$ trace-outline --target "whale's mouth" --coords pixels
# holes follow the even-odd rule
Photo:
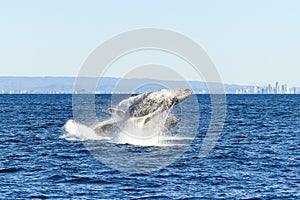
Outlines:
[[[178,98],[178,103],[179,103],[185,100],[191,96],[193,92],[191,91],[193,90],[187,89],[176,89],[172,91],[175,93],[177,100]]]

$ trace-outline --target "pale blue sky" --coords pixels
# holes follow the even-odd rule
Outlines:
[[[273,84],[277,80],[288,83],[293,86],[300,86],[300,61],[299,57],[300,49],[300,1],[296,0],[216,0],[196,1],[154,0],[148,1],[135,0],[120,1],[114,0],[106,1],[44,0],[8,1],[0,0],[0,76],[10,75],[23,76],[75,76],[83,63],[91,51],[103,42],[116,34],[138,28],[150,27],[170,29],[186,35],[201,45],[207,52],[215,64],[224,82],[228,83],[249,84],[256,84],[263,85],[269,82]],[[112,76],[118,76],[117,72],[112,74]]]

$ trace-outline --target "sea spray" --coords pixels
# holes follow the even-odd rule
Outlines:
[[[110,137],[108,137],[108,133],[99,131],[96,127],[100,124],[102,126],[107,125],[104,123],[111,124],[113,119],[108,120],[89,126],[84,125],[73,120],[68,120],[64,126],[63,129],[64,134],[60,137],[67,140],[78,140],[82,141],[89,140],[101,140],[105,139],[110,142],[122,144],[130,144],[140,146],[159,146],[165,144],[165,139],[164,124],[168,114],[166,111],[152,118],[153,119],[146,123],[145,122],[146,119],[135,118],[131,118],[125,121],[116,122],[118,129],[112,129],[112,132],[110,133]],[[170,135],[167,139],[170,140]]]

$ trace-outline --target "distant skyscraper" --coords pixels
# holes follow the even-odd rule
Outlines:
[[[290,94],[290,90],[287,84],[285,84],[285,88],[286,94]]]
[[[258,92],[258,87],[256,86],[254,86],[253,90],[253,94],[257,94]]]
[[[271,84],[268,84],[267,90],[267,94],[273,94],[274,92],[272,87]]]
[[[280,92],[280,87],[278,81],[277,81],[275,85],[274,92],[275,94],[279,94]]]
[[[288,93],[287,88],[287,84],[283,84],[281,87],[281,94],[287,94]]]

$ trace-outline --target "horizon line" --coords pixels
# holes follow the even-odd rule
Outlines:
[[[78,76],[70,75],[0,75],[0,78],[78,78]],[[223,84],[230,85],[249,86],[259,86],[264,87],[267,86],[263,84],[245,83],[232,83],[220,82]],[[148,78],[144,77],[146,78],[126,78],[124,79],[131,80],[136,80],[147,79],[151,80],[168,81],[183,81],[181,80],[172,80],[164,79]],[[119,77],[106,76],[102,77],[90,77],[86,76],[88,77],[81,77],[84,78],[106,78],[119,79],[123,79],[125,78]],[[185,80],[188,82],[198,82],[207,83],[207,81],[199,80]],[[296,88],[300,87],[300,85],[298,84],[293,85],[295,86],[291,86]],[[274,84],[277,82],[284,82],[282,81],[277,81],[277,80],[273,82]],[[221,83],[219,82],[209,82],[212,83]],[[270,84],[269,82],[268,84]]]

